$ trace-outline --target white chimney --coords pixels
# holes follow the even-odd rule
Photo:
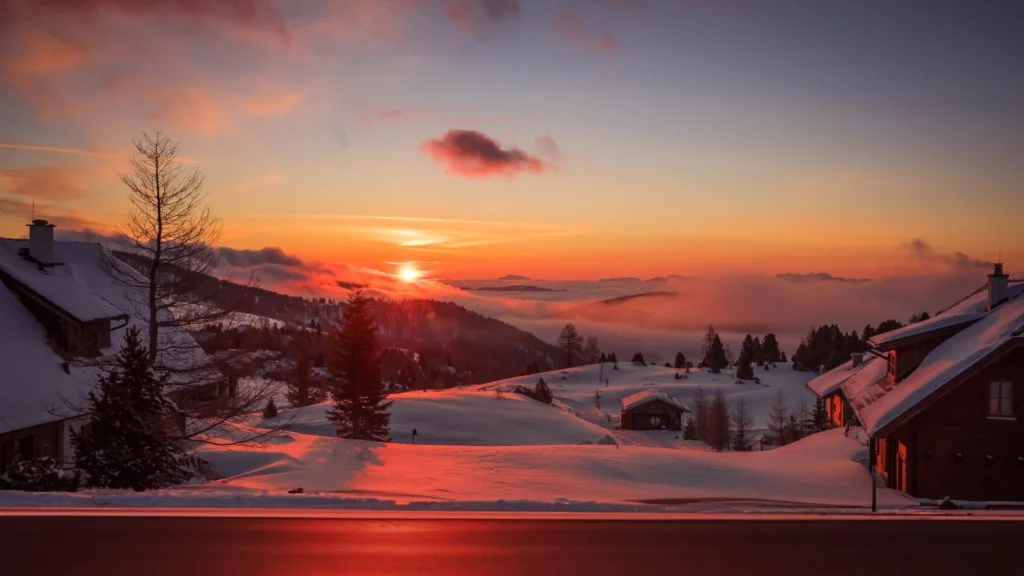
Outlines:
[[[1009,277],[1003,271],[1003,263],[994,263],[994,273],[988,275],[989,308],[990,310],[998,305],[1008,298],[1008,291]]]
[[[51,265],[55,263],[54,258],[54,229],[55,225],[41,219],[35,219],[29,226],[29,249],[28,253],[31,258],[43,265]]]

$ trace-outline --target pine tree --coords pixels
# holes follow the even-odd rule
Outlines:
[[[736,372],[736,378],[744,380],[752,380],[754,377],[753,367],[748,357],[744,356],[741,356]]]
[[[116,357],[115,365],[98,382],[98,390],[90,391],[87,397],[87,410],[90,420],[89,433],[83,434],[72,430],[72,443],[76,456],[76,467],[85,473],[85,486],[99,488],[129,488],[139,491],[180,484],[190,479],[201,464],[197,458],[187,455],[182,446],[169,435],[165,427],[175,412],[173,404],[163,395],[164,382],[153,375],[148,359],[148,350],[140,341],[138,329],[133,327],[126,332],[124,344]]]
[[[686,364],[686,359],[682,352],[677,352],[674,363],[673,368],[680,369],[685,368]]]
[[[770,408],[769,415],[769,421],[767,426],[768,432],[768,436],[779,446],[786,444],[786,430],[788,422],[788,413],[783,392],[779,390]]]
[[[718,373],[729,365],[724,346],[716,333],[713,338],[712,343],[709,349],[708,356],[706,360],[708,367],[710,367],[713,373]]]
[[[759,343],[755,344],[753,337],[749,334],[747,334],[742,342],[739,357],[741,361],[745,357],[752,362],[757,354]]]
[[[641,352],[638,352],[633,355],[632,359],[632,363],[638,365],[646,365],[645,360]]]
[[[343,312],[342,327],[332,334],[328,365],[330,373],[329,389],[335,405],[327,413],[328,419],[334,424],[339,437],[361,440],[388,441],[391,402],[387,400],[384,388],[378,336],[370,308],[370,300],[358,289],[351,295]]]
[[[819,432],[827,430],[830,426],[824,399],[818,398],[815,404],[812,415],[813,429],[814,431]]]
[[[768,333],[765,336],[761,344],[762,351],[765,362],[785,362],[784,358],[781,353],[776,335],[773,333]]]
[[[543,378],[540,378],[535,385],[533,392],[535,398],[540,401],[547,404],[551,404],[553,400],[553,395],[550,388]]]
[[[751,436],[751,429],[753,425],[752,419],[747,410],[745,398],[741,395],[732,415],[732,425],[733,429],[731,446],[733,451],[751,451],[753,442]]]
[[[266,419],[273,418],[277,416],[278,410],[274,401],[273,397],[270,397],[262,413],[263,418]]]

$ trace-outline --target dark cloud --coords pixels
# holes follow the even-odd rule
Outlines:
[[[907,245],[919,260],[931,262],[942,262],[951,267],[958,270],[967,270],[992,267],[993,263],[989,261],[978,259],[958,251],[951,254],[945,254],[936,252],[931,245],[922,239],[914,238]]]
[[[467,32],[474,33],[479,31],[482,25],[489,25],[501,24],[516,19],[521,11],[521,0],[446,0],[444,7],[447,18],[459,28]]]
[[[254,267],[269,264],[288,267],[304,267],[303,261],[297,257],[284,253],[282,249],[275,247],[268,247],[256,250],[221,247],[218,250],[221,258],[229,265],[243,267]]]
[[[254,268],[254,274],[262,281],[305,281],[310,278],[309,274],[299,269],[291,268],[274,264],[266,264]]]
[[[336,285],[341,288],[349,290],[355,290],[367,287],[367,285],[363,283],[344,281],[336,281]]]
[[[498,142],[480,132],[467,130],[452,130],[447,132],[439,139],[431,139],[423,142],[420,149],[433,157],[435,161],[445,166],[448,173],[469,178],[499,176],[514,177],[523,172],[541,173],[550,168],[550,164],[515,147],[503,149]]]
[[[847,278],[819,272],[820,273],[781,273],[776,275],[776,278],[792,283],[825,282],[854,283],[861,283],[871,281],[867,278]]]

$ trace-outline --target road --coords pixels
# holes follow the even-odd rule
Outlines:
[[[24,576],[40,574],[190,576],[243,574],[247,576],[275,575],[314,576],[339,574],[392,575],[613,575],[738,574],[757,576],[811,574],[834,576],[838,574],[942,574],[1021,573],[1021,546],[1024,542],[1024,522],[952,520],[652,520],[348,519],[135,517],[0,517],[0,576]]]

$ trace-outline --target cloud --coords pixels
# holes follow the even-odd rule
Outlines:
[[[776,275],[776,278],[792,283],[826,282],[855,283],[870,282],[869,278],[849,278],[832,275],[828,273],[815,273],[781,273]]]
[[[536,146],[538,150],[538,154],[546,158],[553,163],[559,163],[563,162],[565,158],[564,155],[554,140],[549,136],[545,135],[537,140]]]
[[[42,166],[36,167],[4,170],[0,171],[0,192],[40,200],[64,201],[80,199],[88,196],[82,186],[82,178],[74,169],[66,166]]]
[[[266,247],[258,250],[246,249],[237,249],[222,247],[217,250],[221,258],[227,263],[233,266],[250,267],[268,264],[283,266],[300,267],[304,265],[303,261],[295,256],[286,254],[280,247]]]
[[[449,174],[470,178],[485,178],[494,176],[515,177],[524,172],[541,173],[551,168],[550,164],[515,147],[503,149],[498,142],[479,132],[467,130],[452,130],[447,132],[439,139],[430,139],[422,143],[421,150],[428,154],[438,163],[444,165]]]
[[[445,15],[455,26],[465,32],[473,34],[478,33],[484,25],[495,25],[505,23],[516,19],[521,11],[521,0],[446,0],[444,5]]]
[[[23,150],[30,151],[51,152],[65,154],[94,157],[108,159],[120,159],[122,155],[61,147],[8,143],[0,142],[0,148]]]
[[[941,262],[957,270],[968,270],[984,268],[990,268],[994,265],[992,262],[975,258],[961,252],[957,251],[951,254],[945,254],[936,252],[931,245],[922,239],[916,237],[906,245],[914,254],[920,260],[926,262]]]
[[[588,20],[583,13],[572,7],[566,7],[555,16],[555,28],[558,33],[572,44],[582,49],[601,52],[610,52],[617,49],[618,43],[616,36],[606,27]]]
[[[304,97],[304,93],[297,91],[288,91],[276,95],[261,97],[254,97],[243,100],[241,107],[244,111],[254,116],[260,117],[279,116],[287,114],[300,104]]]
[[[102,223],[81,215],[77,211],[44,203],[33,202],[19,199],[0,197],[0,223],[5,221],[17,226],[28,224],[33,217],[47,220],[58,227],[57,233],[61,233],[62,229],[72,230],[85,229],[91,229],[101,231],[111,228]]]
[[[150,0],[146,1],[132,0],[22,0],[14,0],[0,10],[0,16],[6,11],[25,17],[26,13],[43,14],[62,19],[80,18],[93,21],[108,12],[115,12],[133,16],[180,17],[196,22],[217,20],[248,27],[267,29],[287,40],[289,33],[270,4],[264,0]]]

